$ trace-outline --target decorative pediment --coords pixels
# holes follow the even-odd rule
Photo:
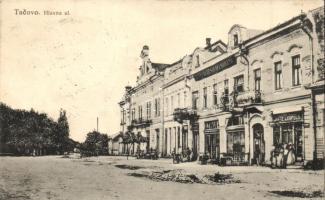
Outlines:
[[[262,60],[258,60],[256,59],[252,61],[251,64],[252,66],[256,64],[261,63],[264,61]]]
[[[276,51],[272,53],[270,57],[272,59],[275,57],[273,56],[279,55],[283,55],[283,52],[277,51]]]
[[[301,49],[302,47],[302,45],[294,44],[292,44],[292,46],[291,44],[287,50],[287,52],[291,52],[292,49],[296,48]]]

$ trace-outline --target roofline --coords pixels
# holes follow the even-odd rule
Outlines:
[[[244,41],[243,44],[246,44],[262,36],[277,30],[286,26],[295,21],[299,19],[301,20],[301,19],[306,17],[306,14],[304,13],[299,15],[295,17],[294,17],[289,20],[278,25],[259,34],[258,34],[255,36]]]

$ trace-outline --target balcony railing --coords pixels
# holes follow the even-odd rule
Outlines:
[[[144,120],[145,119],[135,119],[131,121],[131,125],[129,126],[130,128],[137,127],[147,127],[151,125],[152,124],[152,120],[148,119]]]
[[[246,91],[248,92],[238,93],[240,94],[233,96],[235,97],[234,100],[235,100],[234,102],[235,106],[242,107],[242,106],[246,106],[254,104],[261,104],[262,102],[262,95],[261,91]]]
[[[174,119],[174,120],[179,122],[182,123],[184,119],[185,120],[193,120],[197,117],[197,113],[196,109],[190,108],[176,108],[173,113]]]

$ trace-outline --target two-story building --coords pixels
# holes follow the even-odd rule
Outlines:
[[[201,66],[193,69],[193,78],[192,89],[193,107],[197,107],[200,137],[200,154],[206,153],[212,159],[225,158],[230,159],[232,164],[258,163],[269,162],[274,148],[280,145],[286,148],[293,148],[296,162],[313,160],[316,147],[324,148],[324,139],[316,139],[313,122],[315,116],[310,89],[306,88],[313,82],[315,57],[313,53],[316,43],[311,42],[313,27],[311,20],[306,14],[302,14],[266,31],[251,30],[239,25],[235,25],[230,29],[227,52],[207,61]]]
[[[307,13],[303,13],[266,31],[250,29],[237,24],[232,26],[229,31],[227,44],[219,40],[213,44],[207,39],[205,48],[196,48],[193,53],[170,65],[151,63],[148,54],[148,46],[144,47],[141,54],[143,61],[136,86],[131,88],[127,88],[124,100],[120,102],[122,120],[121,125],[121,131],[143,136],[146,140],[145,149],[153,148],[157,150],[160,156],[170,156],[174,150],[177,154],[188,148],[196,155],[206,154],[212,161],[233,164],[269,163],[275,148],[283,147],[292,150],[296,163],[301,164],[324,157],[324,56],[324,12],[322,7]]]

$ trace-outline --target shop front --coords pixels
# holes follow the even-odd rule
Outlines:
[[[232,117],[228,119],[226,130],[227,138],[227,153],[226,157],[231,158],[232,165],[233,164],[243,164],[246,162],[245,155],[245,130],[243,116],[232,116]]]
[[[215,121],[209,121],[205,122],[205,127],[204,131],[205,137],[205,153],[208,155],[209,159],[218,160],[219,160],[220,156],[220,133],[218,120],[213,120]]]
[[[272,121],[270,124],[273,128],[273,144],[275,148],[282,148],[287,150],[293,152],[294,162],[302,162],[304,159],[304,125],[305,127],[304,120],[304,113],[303,109],[293,111],[284,113],[272,112]]]

